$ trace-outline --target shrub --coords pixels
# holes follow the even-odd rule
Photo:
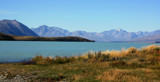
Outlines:
[[[99,53],[95,53],[95,60],[98,61],[100,60],[101,55],[101,51],[97,52]]]
[[[75,57],[60,57],[56,56],[55,58],[51,57],[35,56],[32,60],[31,60],[23,63],[27,65],[30,64],[42,65],[53,64],[61,64],[65,63],[74,62],[76,60]]]
[[[92,53],[91,52],[88,52],[87,56],[88,54],[88,59],[92,59],[94,57]]]
[[[130,47],[132,48],[127,49],[126,53],[129,54],[137,53],[139,51],[134,47]]]
[[[57,57],[59,56],[55,57],[54,62],[56,64],[61,64],[65,63],[74,62],[75,61],[75,57]]]
[[[35,63],[36,64],[42,65],[47,64],[47,61],[44,60],[46,59],[42,56],[35,56],[31,61]]]
[[[110,54],[104,55],[106,54],[102,54],[101,56],[101,60],[99,61],[103,62],[108,61],[110,56]]]

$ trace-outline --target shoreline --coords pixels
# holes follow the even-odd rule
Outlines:
[[[131,80],[139,82],[149,81],[153,81],[158,82],[160,81],[160,51],[160,46],[152,45],[139,49],[135,49],[137,48],[132,47],[128,49],[119,51],[113,51],[93,52],[89,52],[85,54],[80,56],[62,57],[49,57],[37,56],[30,60],[31,61],[26,61],[18,63],[0,63],[0,81],[29,81],[38,81],[50,82],[55,81],[70,81],[68,82],[77,81],[82,81],[82,82],[86,81],[91,82],[95,81],[100,82],[112,81],[121,82],[123,81],[130,82]]]
[[[92,53],[92,55],[95,55],[95,53],[100,53],[98,52],[105,53],[105,54],[106,56],[107,54],[108,53],[111,53],[114,52],[112,53],[116,52],[116,54],[120,54],[120,53],[125,54],[127,53],[124,53],[125,50],[126,51],[131,48],[132,48],[138,51],[139,50],[143,50],[141,49],[151,46],[158,47],[160,46],[154,45],[148,45],[150,46],[145,46],[141,48],[137,48],[131,47],[127,49],[123,49],[123,48],[120,50],[111,50],[97,51],[89,51],[83,54],[82,54],[75,56],[57,56],[59,55],[52,57],[54,58],[55,57],[62,57],[60,58],[67,57],[76,57],[74,58],[79,57],[86,56],[90,53]],[[16,61],[17,60],[11,61],[9,61],[5,62],[7,61],[3,62],[0,62],[0,64],[7,63],[21,63],[25,61],[27,61],[25,62],[32,60],[34,57],[39,56],[43,56],[41,55],[35,55],[35,56],[31,58],[32,57],[24,59]],[[51,57],[53,56],[44,56],[47,57]],[[58,42],[60,41],[55,41]],[[32,42],[31,40],[30,42]],[[104,52],[108,52],[106,53]],[[40,42],[41,42],[41,41],[40,40]],[[112,43],[112,42],[111,41],[111,43]],[[117,53],[117,52],[118,52],[119,53]],[[123,50],[124,50],[124,51],[123,51]]]

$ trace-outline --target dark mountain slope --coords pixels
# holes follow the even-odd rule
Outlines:
[[[10,35],[6,35],[2,33],[0,33],[0,40],[16,40]]]
[[[5,34],[9,34],[19,36],[39,36],[37,34],[33,32],[33,31],[23,24],[15,20],[1,20],[0,23],[0,32]]]

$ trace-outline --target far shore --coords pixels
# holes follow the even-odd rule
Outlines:
[[[64,41],[71,42],[69,41],[74,42],[96,42],[94,40],[90,40],[85,38],[73,36],[59,37],[44,37],[30,36],[21,36],[9,35],[1,33],[0,34],[0,41]]]

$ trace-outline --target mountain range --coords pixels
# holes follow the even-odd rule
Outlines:
[[[65,29],[64,29],[57,27],[50,27],[46,25],[43,25],[36,28],[29,28],[25,25],[15,20],[1,20],[0,23],[0,32],[6,34],[14,35],[19,36],[30,36],[51,37],[59,37],[72,36],[76,36],[85,38],[96,41],[102,41],[106,42],[113,41],[132,41],[136,42],[147,41],[159,41],[160,39],[160,30],[157,30],[149,32],[145,32],[141,31],[137,32],[128,32],[122,29],[114,29],[106,31],[100,32],[94,32],[78,31],[74,31],[72,32]]]
[[[160,30],[157,30],[149,32],[141,32],[143,31],[135,32],[128,32],[122,29],[115,29],[117,30],[113,29],[108,31],[98,32],[100,33],[96,32],[93,32],[79,31],[70,32],[70,31],[57,27],[50,27],[46,25],[41,25],[43,26],[39,26],[38,28],[31,28],[32,30],[33,31],[39,35],[39,36],[48,37],[52,37],[67,36],[77,36],[86,38],[97,41],[140,41],[147,37],[152,37],[154,36],[155,36],[154,40],[158,40],[160,38],[156,37],[158,38],[155,37],[158,36],[160,35]],[[147,41],[151,41],[153,39],[151,38],[152,39]]]

